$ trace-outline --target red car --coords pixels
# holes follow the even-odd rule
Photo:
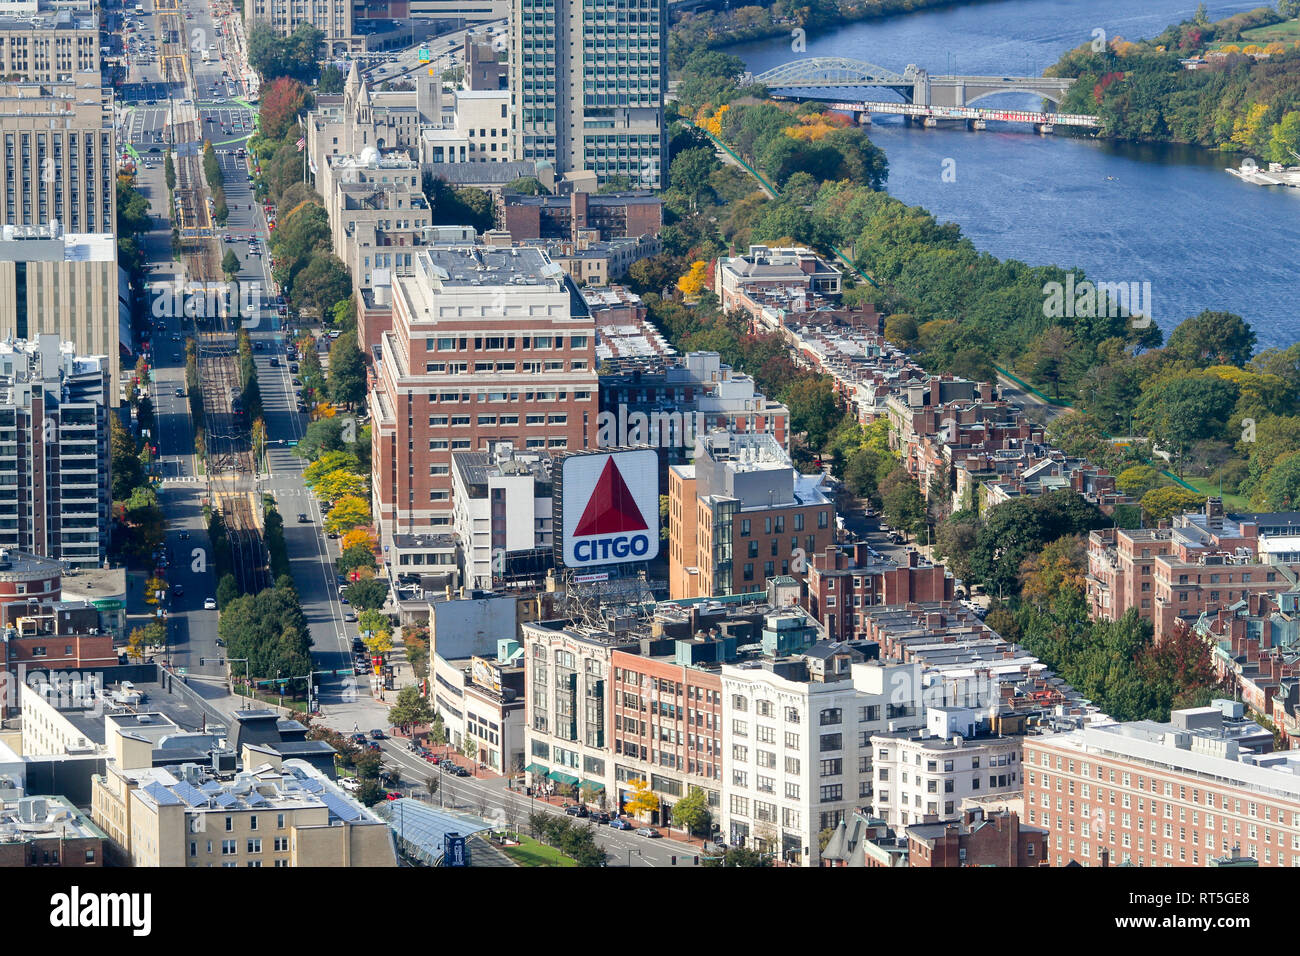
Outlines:
[[[389,801],[394,801],[402,798],[404,796],[399,792],[393,791],[386,794],[386,799]]]
[[[432,753],[427,753],[423,755],[427,761],[431,763],[437,765],[440,761],[440,757]]]

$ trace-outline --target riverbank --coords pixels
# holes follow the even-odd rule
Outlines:
[[[734,9],[684,12],[670,28],[668,61],[670,71],[679,71],[691,54],[704,49],[724,49],[740,44],[790,36],[792,53],[802,53],[806,47],[809,32],[829,31],[860,22],[894,17],[950,7],[995,4],[1001,0],[848,0],[814,0],[797,7],[798,15],[779,12],[786,6],[793,8],[795,4],[774,3],[771,7],[739,6]],[[795,29],[803,31],[803,37],[794,33]]]

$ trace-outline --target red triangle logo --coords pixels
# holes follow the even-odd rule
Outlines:
[[[648,530],[648,526],[612,457],[607,461],[573,535],[577,537],[601,534],[614,534]]]

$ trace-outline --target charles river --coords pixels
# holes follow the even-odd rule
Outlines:
[[[931,129],[904,126],[900,117],[874,117],[871,136],[889,158],[888,192],[905,202],[924,206],[942,221],[955,221],[978,248],[1000,257],[1081,270],[1094,280],[1151,283],[1153,317],[1166,332],[1183,319],[1206,308],[1240,313],[1256,328],[1260,347],[1290,344],[1300,338],[1300,307],[1296,307],[1297,253],[1300,248],[1300,189],[1247,185],[1222,170],[1240,163],[1241,156],[1189,147],[1119,144],[1062,135],[1038,136],[1027,126],[992,124],[983,132],[967,132],[960,124]],[[806,53],[792,53],[790,39],[780,38],[730,48],[754,74],[804,55],[857,58],[900,72],[911,63],[937,74],[1038,75],[1068,49],[1091,42],[1097,29],[1132,40],[1155,36],[1168,25],[1192,17],[1196,4],[1187,0],[993,0],[854,24],[807,37]],[[1211,20],[1260,6],[1264,0],[1208,1]],[[979,106],[1037,108],[1040,101],[1014,93],[980,101]]]

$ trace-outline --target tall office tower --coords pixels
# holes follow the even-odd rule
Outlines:
[[[634,187],[661,188],[666,180],[666,143],[664,133],[664,101],[667,88],[667,0],[513,0],[509,51],[514,157],[521,160],[547,160],[554,164],[558,176],[588,172],[602,185],[612,177],[625,177]]]
[[[0,131],[4,146],[4,163],[0,170],[0,225],[48,226],[56,222],[68,233],[110,233],[115,231],[115,180],[112,93],[101,89],[98,74],[79,74],[72,80],[41,83],[23,82],[0,82]]]

